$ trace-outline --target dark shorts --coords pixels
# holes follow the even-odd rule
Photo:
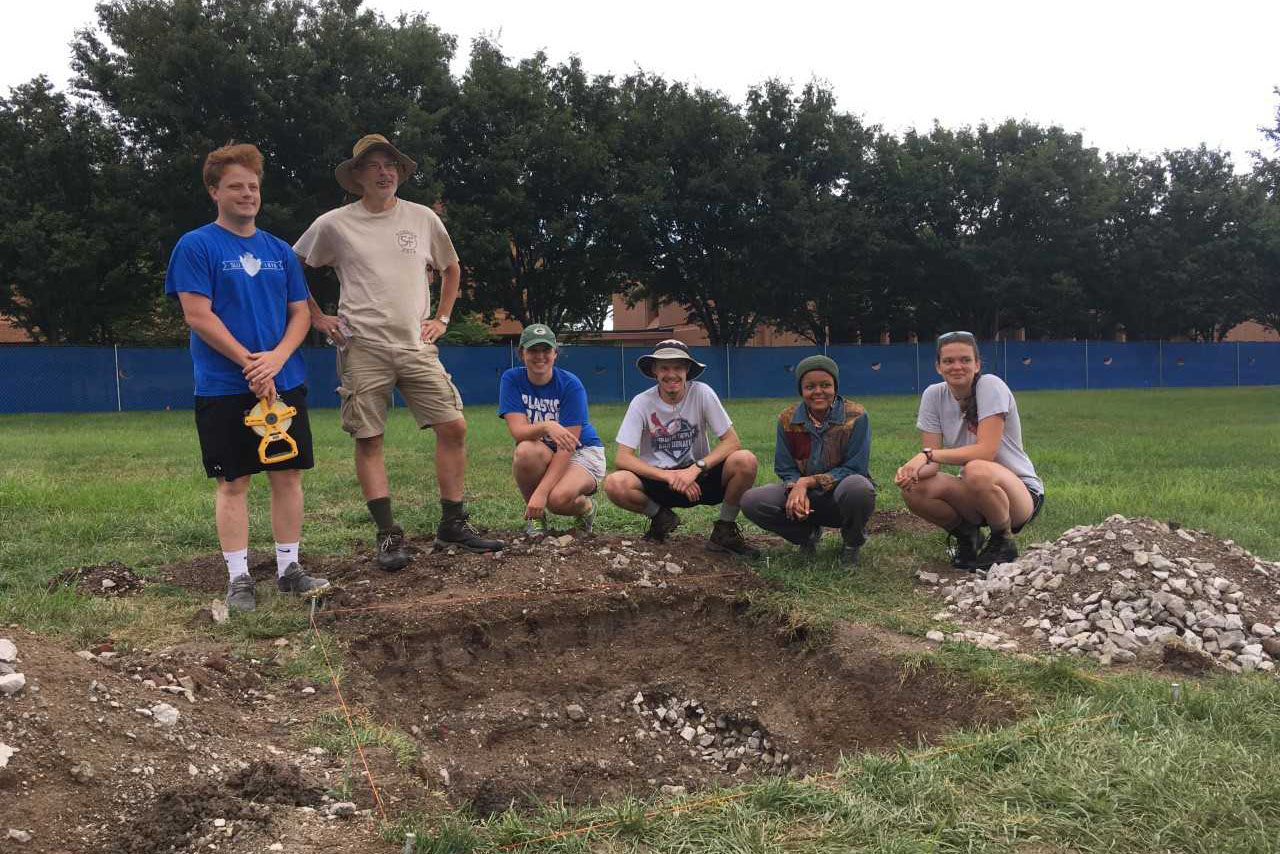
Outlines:
[[[1042,510],[1044,502],[1044,494],[1028,489],[1033,501],[1033,509],[1027,520],[1020,525],[1011,528],[1011,533],[1016,534],[1036,519]]]
[[[641,477],[642,489],[649,498],[661,507],[674,508],[686,508],[698,505],[718,505],[724,502],[723,468],[725,463],[722,462],[708,469],[698,477],[697,482],[701,490],[701,498],[697,501],[691,501],[684,495],[671,489],[665,482]]]
[[[258,450],[261,437],[244,423],[244,418],[258,400],[253,393],[219,396],[195,396],[195,418],[204,466],[208,477],[230,480],[262,471],[308,469],[314,467],[312,438],[306,404],[306,386],[302,385],[278,394],[283,401],[298,410],[287,432],[298,445],[298,456],[267,466],[260,461]],[[276,443],[269,447],[269,453],[277,453],[287,448],[283,443]]]

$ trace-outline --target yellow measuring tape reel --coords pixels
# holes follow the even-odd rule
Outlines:
[[[297,411],[295,407],[289,406],[278,397],[269,406],[265,399],[260,399],[244,418],[244,423],[262,438],[258,450],[259,458],[263,464],[270,464],[286,461],[298,455],[297,443],[287,432]],[[277,442],[284,442],[289,447],[271,456],[268,451],[269,446]]]

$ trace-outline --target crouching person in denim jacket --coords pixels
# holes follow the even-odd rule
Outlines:
[[[871,433],[868,416],[862,406],[838,395],[839,367],[827,356],[815,355],[800,361],[795,370],[801,400],[783,410],[778,418],[774,470],[782,482],[750,489],[743,498],[742,511],[757,526],[778,534],[810,553],[815,551],[824,527],[839,527],[844,541],[840,562],[850,569],[857,567],[861,547],[865,540],[865,525],[875,507],[875,487],[868,473]]]

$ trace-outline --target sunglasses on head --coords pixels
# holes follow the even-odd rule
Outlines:
[[[972,342],[976,341],[976,338],[972,332],[958,330],[945,333],[941,335],[936,339],[936,343],[940,346],[950,342],[960,340]]]

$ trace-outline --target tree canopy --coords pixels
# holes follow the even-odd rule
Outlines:
[[[267,159],[260,226],[291,241],[321,212],[347,201],[332,172],[361,134],[383,132],[420,163],[400,194],[440,210],[463,259],[464,287],[459,312],[545,322],[563,330],[601,329],[615,293],[679,306],[718,344],[743,344],[765,323],[823,343],[866,341],[965,327],[987,338],[1015,328],[1037,337],[1217,338],[1245,318],[1280,328],[1280,109],[1245,175],[1220,151],[1202,147],[1150,155],[1099,153],[1068,129],[1024,120],[889,133],[842,109],[827,84],[762,80],[741,100],[641,71],[619,79],[591,74],[576,57],[556,65],[544,55],[510,58],[492,38],[475,41],[461,77],[450,74],[456,41],[420,14],[387,19],[355,0],[107,0],[71,46],[75,79],[65,92],[40,76],[0,97],[0,307],[39,340],[60,343],[167,341],[174,337],[176,314],[159,293],[169,253],[178,236],[214,216],[199,170],[206,152],[231,140],[256,143]],[[331,304],[336,284],[329,275],[311,276],[318,300]]]

